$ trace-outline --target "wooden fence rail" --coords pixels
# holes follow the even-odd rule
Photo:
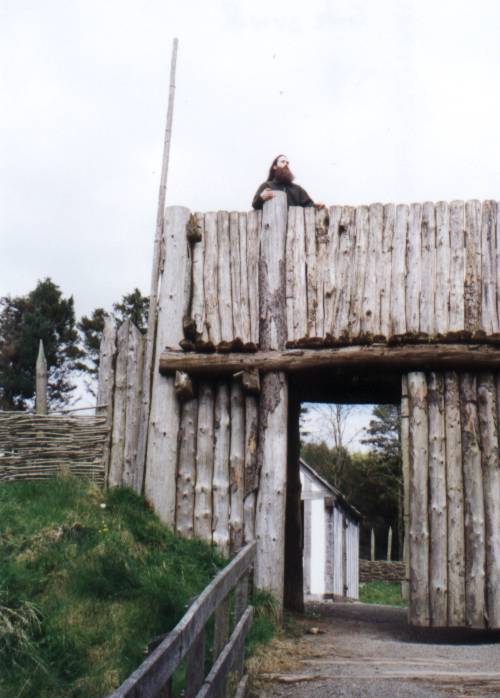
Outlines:
[[[229,672],[234,671],[240,677],[243,671],[244,641],[252,622],[253,608],[248,605],[248,592],[251,569],[254,563],[256,544],[252,542],[244,547],[225,569],[221,571],[199,596],[176,626],[161,642],[131,675],[109,698],[150,698],[154,696],[170,696],[172,676],[183,659],[187,658],[185,698],[222,697],[226,695],[226,680]],[[209,673],[205,676],[204,667],[205,643],[205,626],[213,613],[215,621],[212,655],[214,663]],[[230,636],[230,612],[229,595],[235,589],[234,612],[234,628]],[[245,677],[239,683],[244,684]]]

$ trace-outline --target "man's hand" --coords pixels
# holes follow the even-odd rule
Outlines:
[[[316,209],[320,209],[325,207],[325,204],[322,202],[316,202],[315,201],[314,206]]]
[[[266,200],[270,199],[274,197],[274,193],[272,189],[268,188],[266,188],[261,192],[260,197],[264,200]]]

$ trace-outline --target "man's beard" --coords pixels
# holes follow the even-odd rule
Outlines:
[[[288,166],[283,167],[277,167],[274,171],[274,179],[277,183],[282,184],[291,184],[294,179],[294,176]]]

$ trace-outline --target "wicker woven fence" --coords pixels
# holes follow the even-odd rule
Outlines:
[[[48,477],[61,472],[68,472],[89,477],[100,483],[104,483],[104,469],[103,460],[105,445],[109,431],[105,417],[85,416],[38,415],[20,412],[0,412],[0,480],[13,479],[32,479]]]

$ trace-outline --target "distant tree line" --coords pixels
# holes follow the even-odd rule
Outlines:
[[[102,334],[106,312],[103,308],[97,308],[89,315],[76,320],[73,297],[64,298],[61,290],[49,277],[38,282],[34,290],[23,296],[6,296],[0,299],[0,410],[25,410],[32,404],[35,390],[35,368],[40,339],[43,341],[49,372],[48,391],[49,404],[52,410],[59,409],[70,404],[75,392],[75,377],[82,376],[88,378],[88,387],[92,393],[98,368],[100,338]],[[124,319],[129,318],[144,332],[147,325],[148,300],[137,288],[130,293],[124,295],[119,302],[113,304],[112,314],[118,327]]]

